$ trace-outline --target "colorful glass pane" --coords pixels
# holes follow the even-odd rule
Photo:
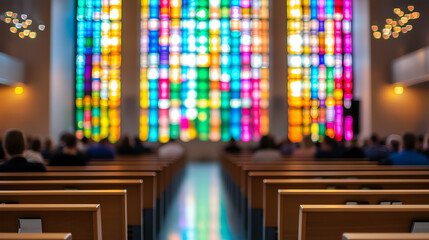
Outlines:
[[[233,138],[244,141],[257,140],[263,135],[268,133],[269,61],[269,21],[268,0],[141,0],[141,29],[140,104],[141,108],[140,119],[140,136],[142,140],[167,142],[170,138],[179,138],[185,142],[197,138],[204,141],[227,141]]]

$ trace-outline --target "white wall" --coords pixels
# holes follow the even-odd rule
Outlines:
[[[371,117],[372,119],[371,110],[371,45],[370,41],[371,37],[370,28],[370,11],[369,0],[354,0],[353,3],[353,53],[354,75],[354,95],[355,99],[360,100],[360,138],[366,138],[370,136],[372,132],[371,125]]]
[[[50,73],[50,112],[49,116],[50,120],[50,125],[49,127],[50,135],[53,139],[57,139],[61,132],[66,131],[74,131],[74,100],[75,74],[74,70],[75,48],[75,23],[74,18],[75,0],[51,0],[51,28]]]

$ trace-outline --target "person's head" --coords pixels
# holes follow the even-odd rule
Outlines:
[[[336,141],[334,139],[327,136],[326,136],[323,141],[321,145],[321,149],[324,151],[331,152],[329,151],[334,151],[336,149],[337,145]]]
[[[355,137],[353,137],[350,142],[351,146],[351,147],[358,148],[359,146],[358,139]]]
[[[426,149],[428,149],[429,151],[429,136],[427,139],[426,145]]]
[[[119,148],[120,147],[130,147],[132,146],[130,138],[128,135],[123,135],[119,140],[117,144]]]
[[[134,139],[134,144],[137,146],[141,146],[143,144],[140,138],[141,137],[135,136]]]
[[[400,142],[397,140],[393,140],[390,142],[390,146],[389,146],[392,152],[399,152]]]
[[[104,138],[100,140],[99,144],[102,145],[110,145],[110,142],[108,138]]]
[[[29,149],[34,151],[36,152],[40,152],[41,150],[41,142],[39,138],[34,138],[29,147]]]
[[[420,151],[423,151],[424,145],[424,135],[419,135],[417,139],[416,149]]]
[[[11,129],[6,132],[4,136],[4,140],[3,147],[6,154],[11,157],[22,155],[23,155],[24,152],[26,147],[25,140],[23,133],[19,130],[15,129]]]
[[[314,146],[314,144],[312,140],[311,141],[311,137],[310,135],[306,135],[306,137],[305,135],[300,143],[300,147],[304,149],[308,149]]]
[[[65,135],[63,139],[63,144],[65,148],[70,149],[76,149],[77,147],[77,140],[75,135],[70,133],[69,133]]]
[[[369,145],[374,145],[372,146],[377,145],[379,144],[379,139],[378,135],[374,133],[375,134],[372,134],[369,141]]]
[[[60,143],[62,147],[64,147],[65,139],[67,136],[67,135],[71,134],[68,132],[63,132],[60,134],[59,143]]]
[[[84,137],[79,141],[83,142],[81,143],[85,145],[91,144],[89,143],[91,142],[89,138],[85,137]]]
[[[267,135],[263,136],[260,140],[259,145],[259,149],[270,149],[275,148],[275,144],[274,140],[271,136]]]
[[[44,142],[44,144],[43,149],[49,151],[51,151],[53,146],[52,140],[50,138],[46,138]]]
[[[404,150],[415,150],[416,140],[416,136],[412,133],[407,133],[403,135],[403,146]]]

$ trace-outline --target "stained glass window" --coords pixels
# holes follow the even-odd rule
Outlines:
[[[113,142],[119,138],[120,132],[120,114],[119,110],[120,102],[120,93],[121,83],[120,78],[121,56],[121,8],[122,0],[77,0],[77,43],[76,66],[76,134],[78,138],[87,137],[98,141],[102,138],[108,137]]]
[[[353,86],[352,79],[353,74],[352,61],[352,0],[287,0],[287,23],[288,83],[289,127],[289,138],[295,142],[300,141],[304,135],[311,135],[312,141],[317,141],[325,136],[329,136],[338,140],[350,140],[353,136],[353,120],[351,116],[346,116],[345,109],[350,109],[352,100],[352,90]]]
[[[269,62],[268,21],[269,15],[268,4],[269,0],[141,0],[141,57],[140,136],[142,140],[167,142],[170,138],[179,138],[185,142],[197,138],[204,141],[226,141],[232,138],[244,141],[258,140],[260,136],[268,133]]]

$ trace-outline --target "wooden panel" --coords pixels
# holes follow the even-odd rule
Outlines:
[[[429,240],[429,233],[344,233],[343,236],[343,240]]]
[[[4,204],[0,206],[0,215],[2,216],[0,219],[0,232],[18,232],[18,220],[21,218],[38,218],[42,219],[42,231],[46,233],[50,233],[67,232],[71,233],[74,239],[83,240],[102,240],[101,225],[101,216],[100,205],[96,204]]]
[[[325,205],[301,205],[299,225],[299,240],[324,240],[341,239],[343,232],[350,232],[383,233],[389,232],[396,233],[406,233],[410,231],[413,220],[429,220],[429,205],[387,205],[333,205],[329,206]]]
[[[348,201],[357,201],[368,202],[371,204],[378,204],[382,201],[400,201],[404,204],[429,204],[429,190],[279,190],[278,196],[279,200],[278,225],[279,235],[279,239],[297,239],[298,233],[299,206],[306,204],[325,204],[329,205],[338,204],[344,204]]]
[[[72,235],[69,233],[0,233],[0,240],[72,240]]]
[[[0,191],[0,203],[38,204],[100,204],[103,239],[108,240],[127,240],[126,197],[126,190],[39,190],[37,191]]]
[[[351,189],[360,189],[364,188],[377,189],[429,189],[429,179],[405,179],[401,180],[395,179],[340,179],[342,180],[334,179],[304,179],[300,180],[296,179],[295,180],[291,179],[287,180],[283,179],[265,179],[263,187],[263,203],[264,225],[266,227],[277,227],[278,203],[278,195],[279,189],[325,189],[329,188],[332,189],[336,188]]]
[[[361,179],[429,179],[429,171],[367,171],[346,171],[330,172],[332,171],[324,172],[304,172],[300,171],[296,172],[272,171],[273,172],[265,171],[249,172],[247,178],[248,190],[245,196],[250,199],[249,205],[253,208],[261,208],[262,210],[263,204],[262,194],[263,188],[263,180],[266,179],[328,179],[342,178]]]
[[[156,194],[156,178],[157,176],[155,172],[43,172],[39,172],[37,173],[0,173],[0,180],[67,180],[106,179],[139,179],[143,180],[144,195],[143,196],[143,208],[154,208],[155,204]]]
[[[127,189],[127,219],[128,225],[142,225],[143,195],[143,181],[139,179],[110,179],[108,180],[44,180],[28,181],[24,180],[10,181],[0,181],[0,190],[62,190],[66,189],[77,190],[115,189]]]

